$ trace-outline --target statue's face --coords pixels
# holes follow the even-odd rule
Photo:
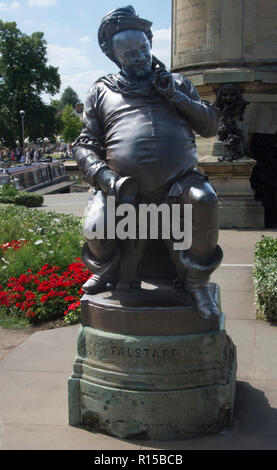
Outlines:
[[[230,88],[232,87],[224,89],[221,92],[221,103],[226,104],[224,103],[229,104],[234,103],[237,99],[237,90],[234,88]]]
[[[137,30],[127,30],[116,34],[113,38],[113,47],[114,53],[121,66],[123,71],[131,78],[142,78],[147,76],[151,72],[152,60],[151,46],[149,41],[144,32]]]

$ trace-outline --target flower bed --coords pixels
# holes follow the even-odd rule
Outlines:
[[[83,222],[82,218],[66,214],[58,214],[54,212],[45,212],[37,209],[33,209],[11,205],[0,205],[0,284],[5,285],[11,277],[18,277],[29,269],[34,273],[38,272],[45,263],[51,266],[58,266],[64,271],[74,260],[76,257],[80,257],[81,251],[84,241],[82,227]]]
[[[79,321],[81,288],[82,284],[92,275],[85,267],[80,258],[81,248],[84,242],[82,231],[82,218],[70,215],[39,211],[39,210],[0,204],[0,313],[5,316],[16,318],[27,318],[30,323],[36,324],[63,317],[66,323],[73,323]]]
[[[81,286],[91,275],[82,262],[78,257],[74,263],[70,264],[64,272],[57,266],[50,266],[46,264],[35,274],[29,269],[27,273],[22,275],[17,278],[13,277],[10,278],[4,290],[0,284],[0,308],[5,315],[20,318],[27,318],[31,324],[37,324],[58,318],[64,315],[66,323],[74,323],[79,321],[80,307],[80,297],[83,293]]]

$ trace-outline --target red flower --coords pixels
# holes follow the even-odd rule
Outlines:
[[[35,317],[35,313],[34,312],[30,312],[29,309],[26,313],[26,316],[34,318],[32,317]]]
[[[64,313],[64,316],[79,309],[80,305],[79,296],[85,294],[81,286],[92,275],[86,268],[80,258],[76,258],[74,263],[72,263],[63,271],[57,266],[51,266],[46,264],[34,275],[30,268],[25,275],[23,274],[17,278],[13,277],[9,278],[5,292],[0,284],[0,305],[8,310],[10,306],[14,306],[22,311],[26,317],[31,319],[38,315],[39,320],[52,318],[53,312],[53,305],[58,314],[63,302],[70,303],[67,309]],[[5,244],[4,248],[11,247],[16,247],[20,245],[14,241]]]
[[[65,301],[70,302],[74,302],[76,299],[76,297],[72,296],[68,296],[64,298]]]
[[[75,303],[73,303],[68,306],[68,311],[71,310],[76,310],[77,307],[76,307]]]
[[[35,293],[34,295],[31,291],[27,291],[26,293],[25,291],[25,296],[27,299],[28,300],[34,300],[36,298]]]

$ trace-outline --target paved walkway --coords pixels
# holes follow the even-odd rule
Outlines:
[[[135,449],[208,450],[270,450],[277,450],[277,352],[276,343],[277,327],[256,319],[252,278],[253,251],[255,242],[264,234],[276,237],[277,231],[259,231],[221,230],[219,242],[224,252],[223,264],[213,276],[212,280],[218,282],[221,288],[222,308],[226,315],[226,331],[237,347],[238,358],[237,387],[233,428],[211,436],[181,441],[163,442],[128,442],[68,426],[67,397],[67,381],[70,375],[76,352],[76,339],[79,326],[36,332],[0,362],[0,449],[44,449],[130,450]],[[82,215],[87,195],[79,193],[46,196],[44,210],[52,210]]]

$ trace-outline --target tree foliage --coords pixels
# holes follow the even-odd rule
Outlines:
[[[60,100],[61,108],[64,109],[66,105],[71,105],[74,109],[79,102],[80,104],[80,100],[76,92],[69,86],[64,90]]]
[[[52,100],[51,99],[50,106],[54,108],[57,112],[62,111],[62,108],[60,100],[56,99]]]
[[[56,110],[42,101],[42,94],[56,95],[60,88],[60,77],[57,68],[47,64],[46,41],[42,32],[36,32],[30,35],[22,33],[17,27],[16,22],[4,22],[0,19],[0,107],[5,111],[0,122],[1,137],[7,145],[14,145],[17,138],[22,143],[21,118],[19,113],[21,109],[25,110],[25,117],[24,121],[25,133],[32,140],[45,137],[52,137],[57,130],[58,123]]]
[[[79,135],[82,129],[82,123],[79,118],[74,111],[73,106],[67,104],[64,109],[62,116],[63,127],[62,136],[65,142],[73,142]]]

